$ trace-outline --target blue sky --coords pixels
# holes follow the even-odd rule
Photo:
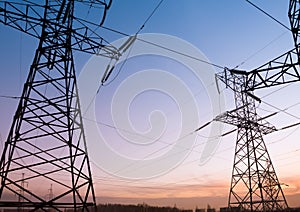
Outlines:
[[[250,70],[293,48],[292,36],[290,32],[256,9],[244,0],[234,1],[225,0],[221,1],[217,0],[203,1],[196,0],[184,1],[165,0],[145,26],[141,33],[160,33],[175,36],[190,43],[200,50],[213,63],[231,68],[243,63],[239,68],[241,69]],[[219,191],[221,196],[227,196],[233,159],[235,137],[234,133],[222,139],[216,154],[206,165],[199,166],[200,153],[203,149],[203,145],[196,147],[183,163],[173,170],[162,176],[145,180],[133,181],[110,175],[93,166],[98,196],[129,197],[134,192],[133,198],[138,195],[147,197],[214,196],[214,191]],[[0,80],[0,95],[19,96],[37,45],[36,40],[0,24],[0,59],[2,76]],[[297,127],[267,135],[265,139],[277,172],[281,180],[291,186],[285,189],[287,193],[300,193],[296,179],[300,174],[300,170],[296,168],[299,163],[300,157],[296,150],[300,149],[299,139],[300,132]],[[114,0],[103,25],[131,35],[135,34],[159,2],[158,0],[145,1],[131,0]],[[286,108],[298,103],[300,98],[297,84],[289,86],[278,91],[274,88],[256,92],[261,97],[273,92],[272,94],[263,98],[263,103],[259,105],[258,113],[263,115]],[[154,109],[160,106],[162,110],[168,109],[168,103],[176,111],[176,105],[162,94],[154,95],[148,98],[141,96],[133,106],[134,110],[133,119],[141,129],[148,127],[142,119],[147,117],[150,109]],[[0,98],[0,125],[1,141],[5,140],[18,101],[13,99]],[[289,27],[287,13],[288,1],[275,1],[268,0],[262,1],[252,1],[283,23]],[[281,112],[278,116],[272,117],[269,121],[279,128],[300,121],[287,113]],[[200,124],[211,119],[211,112],[205,91],[197,97],[200,106],[201,98],[205,99],[200,110]],[[76,62],[78,74],[89,60],[90,56],[76,52]],[[226,109],[230,110],[234,108],[232,92],[228,90],[223,90],[226,101]],[[184,75],[175,71],[176,76],[191,82],[190,89],[203,89],[203,85],[196,86],[190,75]],[[111,42],[124,36],[100,29],[105,39]],[[137,67],[133,61],[124,68],[127,72],[122,73],[116,83],[120,83],[124,77],[130,75],[133,67]],[[106,94],[103,90],[97,97],[97,108],[101,106],[103,98],[110,98],[109,94],[113,91],[108,89]],[[101,114],[104,110],[100,109],[96,111],[101,122],[112,124],[110,117],[101,119]],[[299,116],[299,104],[284,111]],[[199,132],[197,142],[204,142],[207,131]],[[152,60],[147,64],[136,69],[151,68],[151,62],[154,58],[142,58],[141,61]],[[183,187],[194,185],[202,191],[192,191],[183,189]],[[127,153],[134,150],[116,142],[115,147],[122,146]],[[155,106],[151,98],[156,98],[161,100]],[[177,120],[176,112],[171,111],[170,116]],[[224,132],[231,130],[232,126],[225,126]],[[143,107],[143,103],[148,100],[149,107]],[[175,191],[166,191],[168,187],[173,187]],[[157,190],[146,190],[151,187]],[[177,50],[177,46],[173,45],[173,49]],[[223,70],[215,69],[216,73]],[[266,103],[276,106],[277,108],[272,107]],[[122,186],[122,193],[118,188]],[[170,67],[177,65],[173,63]]]

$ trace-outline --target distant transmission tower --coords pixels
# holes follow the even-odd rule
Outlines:
[[[0,177],[1,181],[0,194],[0,207],[20,207],[33,211],[45,211],[49,209],[59,211],[69,208],[73,211],[80,210],[87,210],[96,205],[95,196],[81,113],[74,65],[73,50],[114,58],[117,54],[116,48],[103,44],[104,40],[91,29],[102,24],[111,2],[107,3],[99,0],[84,1],[76,0],[32,0],[14,2],[6,1],[0,1],[0,22],[39,39],[39,43],[24,87],[2,155],[0,163]],[[88,21],[77,17],[84,11],[92,14],[93,21]],[[51,185],[50,198],[44,197],[48,190],[48,185]],[[102,20],[92,23],[102,13]],[[23,185],[25,181],[30,184],[30,190]],[[53,185],[56,192],[55,198],[51,193]],[[19,201],[11,201],[15,195]]]
[[[229,208],[244,211],[282,211],[288,209],[288,206],[282,190],[281,185],[276,174],[264,141],[262,135],[270,133],[277,129],[263,119],[270,117],[270,115],[263,118],[259,117],[256,112],[256,102],[260,102],[260,99],[253,94],[253,90],[264,88],[300,81],[299,62],[300,57],[298,40],[299,36],[299,16],[300,0],[291,0],[289,6],[289,15],[292,32],[295,44],[295,48],[260,67],[249,72],[237,70],[233,70],[225,69],[218,77],[228,87],[234,91],[236,109],[216,117],[216,120],[237,126],[238,130],[233,168],[229,198]]]
[[[24,200],[22,197],[23,195],[24,197],[24,192],[25,184],[27,188],[28,186],[28,182],[24,181],[25,174],[23,172],[22,174],[22,178],[21,185],[22,189],[20,189],[17,191],[21,193],[20,194],[18,198],[18,203],[19,201],[20,205],[22,205]],[[23,207],[19,206],[18,209],[19,211],[23,211]]]

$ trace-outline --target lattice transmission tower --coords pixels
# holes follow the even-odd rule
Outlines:
[[[278,178],[276,174],[264,141],[263,135],[276,131],[276,128],[264,119],[270,117],[259,117],[256,111],[256,103],[261,101],[258,97],[254,95],[253,90],[260,89],[300,81],[299,62],[300,57],[298,40],[299,36],[299,17],[300,0],[291,0],[289,4],[289,15],[291,30],[294,40],[295,48],[256,69],[249,71],[226,69],[216,76],[228,87],[234,91],[235,103],[236,109],[217,116],[215,120],[220,121],[237,126],[238,130],[235,151],[234,161],[228,205],[229,209],[245,211],[279,211],[288,210],[288,206]]]
[[[60,211],[70,207],[73,211],[80,210],[90,210],[96,203],[91,171],[87,149],[79,100],[74,61],[73,50],[114,58],[118,57],[117,49],[105,43],[103,38],[93,30],[101,25],[111,2],[96,0],[87,1],[81,0],[39,0],[33,1],[27,0],[25,1],[0,1],[0,22],[6,25],[39,39],[38,45],[23,90],[1,158],[0,165],[0,177],[1,181],[0,194],[1,198],[0,206],[20,208],[35,211],[40,210],[45,211],[49,209]],[[92,20],[80,18],[85,9],[91,15]],[[57,191],[55,195],[47,195],[50,186]],[[21,184],[26,181],[30,185],[27,187]],[[12,198],[18,199],[23,201],[12,201]]]

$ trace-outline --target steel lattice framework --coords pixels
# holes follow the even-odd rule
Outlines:
[[[229,204],[229,209],[245,211],[279,211],[288,210],[288,206],[279,181],[275,171],[265,144],[262,135],[270,133],[277,129],[256,114],[256,103],[261,100],[253,94],[253,90],[264,88],[300,81],[299,64],[299,60],[300,56],[299,51],[300,44],[298,43],[299,37],[299,16],[300,0],[291,0],[289,4],[289,9],[288,13],[290,21],[292,35],[294,40],[295,48],[261,66],[251,71],[232,70],[226,69],[216,76],[234,91],[236,109],[218,116],[215,120],[220,121],[237,126],[238,129],[234,160],[228,206]]]
[[[38,210],[45,210],[52,209],[60,211],[64,208],[87,210],[96,204],[84,132],[77,87],[73,55],[73,49],[88,53],[97,54],[115,59],[120,56],[118,50],[112,46],[103,44],[104,39],[90,28],[96,24],[79,18],[74,13],[74,8],[80,4],[103,11],[103,17],[100,24],[104,21],[105,15],[110,3],[104,1],[64,0],[26,1],[16,2],[0,1],[0,22],[39,39],[39,43],[23,91],[3,152],[0,163],[1,186],[0,191],[1,199],[0,206],[8,206]],[[265,144],[262,135],[273,132],[276,128],[271,125],[257,115],[255,103],[260,100],[252,94],[253,90],[299,81],[299,46],[298,41],[299,33],[299,12],[300,4],[299,0],[290,0],[289,13],[291,28],[295,45],[294,49],[256,69],[249,72],[225,69],[218,77],[235,92],[236,110],[220,115],[215,119],[237,126],[238,130],[229,200],[229,208],[237,207],[242,210],[253,211],[278,211],[288,209],[287,204]],[[56,191],[56,195],[44,196],[50,185]],[[11,201],[5,200],[16,194],[18,201]],[[25,182],[31,184],[27,189]]]
[[[257,115],[256,108],[256,99],[251,92],[245,92],[245,87],[247,80],[245,75],[234,75],[231,70],[232,77],[230,81],[230,86],[234,91],[236,109],[216,117],[215,120],[220,121],[237,126],[238,128],[233,169],[231,183],[229,199],[229,206],[231,209],[238,208],[243,211],[281,211],[287,209],[287,203],[281,188],[280,184],[263,139],[263,135],[274,132],[276,128],[262,118]],[[219,77],[224,80],[221,74]],[[225,73],[229,72],[229,70],[225,70]]]
[[[104,20],[106,12],[111,2],[95,0],[90,1],[78,0],[42,0],[38,1],[18,1],[14,2],[0,1],[0,22],[39,39],[39,43],[24,87],[2,155],[0,163],[0,175],[1,183],[0,194],[1,198],[0,207],[6,207],[25,208],[34,211],[40,210],[45,211],[49,210],[62,211],[65,207],[74,210],[91,210],[90,206],[96,206],[95,196],[84,131],[77,86],[73,54],[73,50],[115,58],[119,56],[117,50],[113,46],[105,45],[102,37],[92,30],[92,26],[101,24]],[[79,6],[94,10],[103,15],[97,24],[78,18],[75,13],[75,8]],[[47,195],[50,186],[52,195]],[[16,199],[19,201],[11,201],[11,197]],[[27,188],[24,182],[30,185]],[[52,189],[55,190],[55,194],[52,193]]]

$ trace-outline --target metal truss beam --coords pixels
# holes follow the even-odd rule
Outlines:
[[[259,89],[272,87],[281,85],[300,81],[300,76],[299,67],[297,47],[291,50],[280,56],[257,68],[251,71],[248,71],[229,69],[226,68],[223,72],[218,74],[218,78],[226,84],[226,86],[232,89],[235,89],[233,85],[236,76],[241,76],[245,79],[245,83],[243,92],[247,92]]]
[[[67,8],[63,9],[62,5],[66,5],[67,0],[58,1],[50,0],[52,5],[49,9],[47,4],[40,4],[30,1],[20,2],[0,1],[0,22],[6,25],[39,39],[41,38],[41,31],[44,24],[48,27],[56,29],[59,28],[61,33],[66,33],[69,29],[64,25],[57,21],[58,19],[65,23],[66,16],[65,16]],[[105,41],[103,37],[98,34],[93,28],[101,26],[98,24],[86,21],[76,16],[73,19],[71,35],[72,39],[71,45],[73,50],[75,50],[87,53],[94,54],[115,59],[119,58],[120,54],[116,48]],[[91,6],[98,7],[103,10],[103,16],[100,24],[104,22],[106,10],[110,7],[102,1],[91,1],[89,4],[88,1],[72,1],[82,4],[88,4]],[[45,9],[56,15],[49,19],[44,19],[44,13]]]

